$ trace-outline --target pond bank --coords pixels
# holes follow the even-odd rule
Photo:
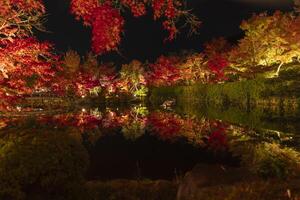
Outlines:
[[[289,79],[282,77],[272,79],[258,78],[251,80],[247,80],[216,84],[198,84],[187,86],[175,86],[155,88],[151,88],[150,98],[150,102],[155,105],[161,105],[165,100],[172,99],[176,99],[176,103],[180,105],[201,105],[223,107],[227,107],[231,106],[240,108],[249,111],[257,107],[262,107],[283,113],[287,113],[299,111],[300,99],[300,79]]]

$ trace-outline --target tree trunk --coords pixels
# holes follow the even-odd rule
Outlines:
[[[283,64],[283,62],[281,62],[277,69],[276,74],[277,78],[279,75],[279,73],[281,68]]]

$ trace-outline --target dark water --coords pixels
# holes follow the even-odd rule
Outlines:
[[[251,111],[243,111],[236,108],[219,109],[188,105],[184,107],[180,106],[151,108],[144,105],[132,105],[127,107],[119,108],[115,107],[100,109],[96,107],[82,108],[69,112],[58,112],[54,114],[45,114],[41,111],[37,113],[29,115],[22,113],[16,113],[10,116],[0,116],[0,176],[1,170],[17,179],[24,180],[34,176],[47,177],[51,183],[52,176],[64,176],[64,173],[76,177],[79,169],[87,170],[83,178],[87,180],[136,179],[165,179],[172,180],[181,177],[199,163],[215,163],[233,166],[247,165],[247,155],[253,155],[255,147],[261,147],[267,151],[269,147],[290,151],[296,155],[300,149],[300,117],[297,112],[285,114],[266,109],[258,109]]]

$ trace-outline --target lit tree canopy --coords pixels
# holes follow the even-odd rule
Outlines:
[[[32,37],[33,28],[41,29],[42,25],[41,20],[45,10],[41,0],[2,0],[0,3],[0,59],[0,105],[4,101],[11,100],[31,94],[35,91],[45,89],[57,70],[59,69],[58,62],[58,57],[52,54],[53,46],[47,42],[41,43]]]
[[[230,49],[231,49],[231,44],[223,37],[219,37],[221,38],[216,38],[204,44],[204,54],[208,57],[213,57],[218,55],[220,56],[227,57],[227,55]]]
[[[281,67],[282,64],[292,62],[293,57],[296,57],[300,55],[300,45],[299,41],[300,37],[299,22],[299,18],[296,17],[289,13],[283,13],[279,11],[270,16],[265,13],[255,15],[250,19],[242,23],[241,29],[245,31],[245,37],[239,41],[239,43],[237,47],[230,52],[230,59],[233,65],[240,68],[242,70],[253,71],[257,71],[259,66],[265,67],[277,64]]]
[[[2,40],[4,39],[11,40],[14,38],[26,37],[32,34],[33,28],[42,29],[41,17],[45,14],[45,9],[43,5],[41,0],[0,0],[0,39]]]
[[[5,96],[31,94],[33,91],[43,87],[47,84],[55,74],[56,69],[56,62],[58,61],[58,57],[54,56],[51,52],[53,47],[48,43],[41,43],[33,38],[26,38],[24,39],[16,39],[12,42],[9,41],[1,43],[0,54],[0,67],[2,70],[2,75],[0,72],[0,82],[1,86],[0,91],[0,95],[1,97]]]
[[[183,17],[187,24],[191,24],[191,32],[196,32],[200,24],[197,18],[184,8],[184,3],[180,0],[122,0],[118,1],[110,0],[71,0],[71,13],[74,14],[77,20],[82,20],[85,26],[92,26],[92,50],[98,55],[111,51],[117,50],[118,46],[121,41],[121,35],[123,32],[123,27],[125,22],[121,14],[122,11],[130,10],[134,17],[139,17],[145,15],[148,7],[153,10],[154,20],[158,20],[159,19],[163,21],[163,28],[169,32],[168,40],[173,40],[178,32],[176,25],[178,21]]]
[[[129,91],[135,93],[139,91],[144,88],[146,87],[143,87],[147,84],[144,75],[145,75],[145,71],[143,65],[140,61],[134,60],[132,62],[126,65],[123,65],[121,70],[120,73],[120,87],[124,89],[122,90]]]

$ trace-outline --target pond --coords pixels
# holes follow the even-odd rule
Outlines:
[[[41,111],[25,115],[21,112],[8,116],[3,115],[0,119],[0,177],[7,188],[14,186],[14,191],[18,188],[25,193],[41,190],[38,181],[48,189],[53,182],[65,185],[64,181],[82,179],[86,181],[108,181],[120,179],[137,180],[158,180],[179,181],[198,164],[218,165],[232,167],[242,167],[264,178],[272,177],[285,178],[298,172],[295,168],[299,167],[300,135],[300,116],[297,111],[290,113],[285,113],[267,108],[258,108],[248,111],[233,107],[223,108],[208,107],[203,105],[189,105],[183,106],[172,103],[159,106],[148,105],[144,103],[123,106],[85,106],[72,110],[49,113]]]

